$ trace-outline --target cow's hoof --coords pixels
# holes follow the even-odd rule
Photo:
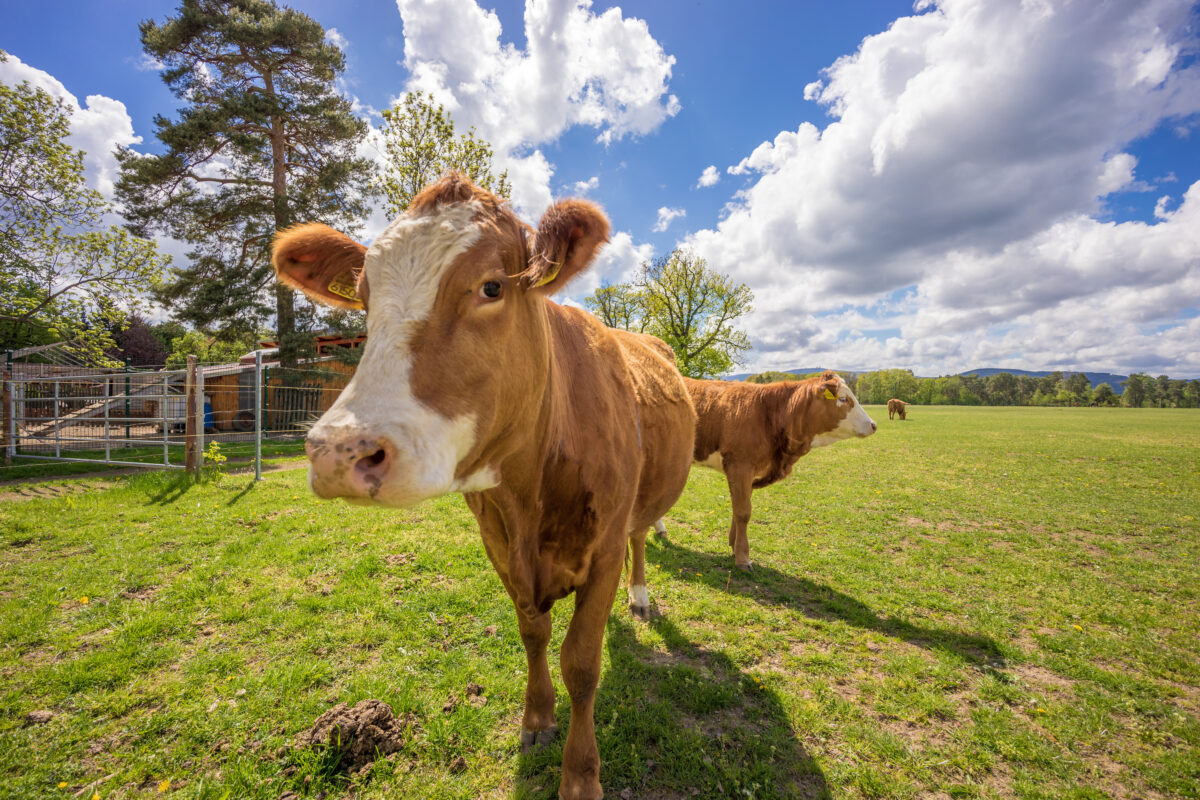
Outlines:
[[[522,752],[528,752],[533,749],[550,743],[556,738],[558,730],[557,725],[553,725],[548,728],[538,731],[530,731],[522,728],[520,732],[519,737]]]
[[[748,562],[744,564],[735,564],[739,569],[745,572],[752,572],[753,567],[751,562]]]
[[[649,605],[638,605],[630,602],[630,611],[633,616],[638,619],[644,621],[648,620],[650,618],[651,614]]]

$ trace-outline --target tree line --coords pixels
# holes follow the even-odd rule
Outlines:
[[[885,404],[891,397],[921,405],[1060,406],[1109,406],[1171,408],[1200,408],[1200,379],[1173,379],[1165,375],[1131,374],[1125,382],[1124,391],[1118,395],[1108,383],[1101,383],[1094,387],[1084,373],[1056,371],[1041,377],[1000,372],[987,376],[967,374],[925,378],[915,376],[910,370],[891,369],[862,373],[841,373],[864,404]],[[761,383],[779,380],[796,380],[802,377],[790,373],[766,372],[748,377],[748,381]]]

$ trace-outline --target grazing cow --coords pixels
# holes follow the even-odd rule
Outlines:
[[[887,404],[887,408],[889,416],[889,420],[893,420],[898,413],[901,420],[906,420],[906,409],[907,403],[895,398],[891,398]]]
[[[762,488],[789,476],[795,462],[812,448],[828,445],[847,438],[870,436],[877,427],[858,402],[846,382],[831,370],[817,378],[760,385],[740,382],[684,379],[695,405],[698,418],[694,457],[696,463],[722,471],[728,479],[733,515],[728,538],[738,567],[750,569],[747,527],[751,514],[751,490]],[[654,528],[661,534],[666,530],[659,521]]]
[[[411,206],[367,248],[324,225],[307,224],[280,233],[275,243],[274,264],[280,280],[329,305],[367,310],[367,346],[354,378],[307,435],[310,486],[319,497],[403,507],[450,492],[461,492],[479,525],[485,550],[514,604],[529,666],[520,742],[526,746],[549,741],[555,734],[555,694],[546,654],[554,602],[575,592],[574,613],[561,649],[561,670],[571,701],[570,725],[564,749],[560,796],[569,800],[602,797],[592,707],[601,669],[604,630],[621,575],[631,531],[635,541],[681,494],[690,466],[696,415],[679,373],[653,338],[609,330],[587,313],[548,300],[587,266],[608,237],[609,223],[599,208],[583,200],[564,200],[549,208],[535,231],[519,221],[501,200],[452,172],[414,197]],[[638,575],[629,592],[645,599],[644,577]]]

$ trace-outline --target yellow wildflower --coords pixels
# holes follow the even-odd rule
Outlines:
[[[1075,624],[1071,626],[1077,631],[1082,632],[1083,628],[1079,625]]]
[[[164,779],[158,786],[159,793],[163,793],[167,792],[170,788],[171,783],[169,779]]]

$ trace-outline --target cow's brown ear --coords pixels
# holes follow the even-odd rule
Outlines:
[[[819,387],[821,395],[827,399],[836,399],[840,388],[838,376],[831,371],[826,371],[821,377]]]
[[[599,249],[609,239],[609,221],[597,205],[583,200],[571,199],[557,202],[544,214],[535,233],[529,264],[521,276],[526,286],[533,288],[541,287],[548,295],[558,292],[576,275],[583,271],[591,262]]]
[[[272,259],[278,279],[283,283],[301,291],[309,297],[324,304],[349,309],[362,310],[365,306],[365,287],[359,285],[367,247],[324,224],[309,223],[295,226],[277,233],[274,242]]]

